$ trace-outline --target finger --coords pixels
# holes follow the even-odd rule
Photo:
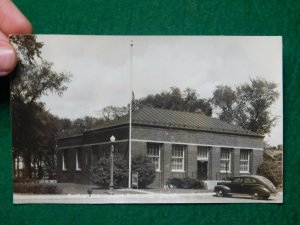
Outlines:
[[[8,38],[0,31],[0,76],[3,76],[9,74],[15,68],[17,61],[16,53],[14,49],[10,43],[9,42]]]
[[[7,35],[12,34],[23,34],[32,33],[32,27],[30,23],[26,18],[18,9],[12,2],[11,0],[0,0],[0,29],[3,33]]]

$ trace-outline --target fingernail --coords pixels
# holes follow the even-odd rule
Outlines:
[[[0,76],[2,76],[6,75],[14,69],[16,62],[14,49],[12,47],[8,46],[0,46]]]

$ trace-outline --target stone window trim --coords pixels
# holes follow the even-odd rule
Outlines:
[[[221,148],[220,161],[220,173],[231,173],[232,165],[231,166],[232,158],[232,149],[230,148]],[[226,162],[228,163],[228,167],[227,168],[228,170],[226,171]]]
[[[155,168],[156,172],[161,172],[161,148],[162,144],[160,143],[147,143],[147,155],[155,165]]]
[[[187,148],[187,146],[185,145],[181,145],[173,144],[172,146],[172,150],[171,167],[171,172],[185,172],[184,167],[185,169],[185,151]]]
[[[81,149],[76,149],[76,154],[75,152],[76,160],[76,171],[81,171],[82,169],[81,154]]]
[[[250,174],[250,157],[251,149],[240,149],[240,171],[238,172],[245,174]]]

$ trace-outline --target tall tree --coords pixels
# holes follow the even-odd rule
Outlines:
[[[236,94],[234,90],[231,87],[227,86],[223,86],[219,85],[221,86],[217,86],[215,92],[214,90],[212,102],[215,106],[219,108],[218,112],[217,113],[220,119],[229,123],[233,123],[234,119],[234,109],[236,101]]]
[[[41,54],[43,43],[38,42],[35,35],[25,35],[23,36],[12,36],[10,39],[16,48],[19,60],[16,70],[15,70],[11,84],[11,93],[12,117],[13,121],[12,125],[13,133],[13,154],[14,158],[21,155],[24,159],[25,165],[25,176],[31,177],[31,165],[41,165],[41,159],[45,152],[54,155],[55,144],[55,135],[58,131],[56,121],[52,115],[44,110],[44,104],[40,101],[40,97],[49,93],[53,93],[61,95],[66,89],[65,83],[70,81],[71,73],[59,73],[53,70],[53,64],[42,59]]]
[[[127,114],[128,112],[128,107],[121,107],[111,105],[104,107],[102,110],[98,111],[98,115],[100,115],[100,117],[106,121],[110,121],[111,120],[117,119]]]
[[[259,77],[251,80],[247,83],[237,86],[235,90],[227,86],[218,86],[214,92],[212,101],[220,119],[240,126],[251,131],[261,134],[267,134],[271,132],[271,128],[276,124],[277,117],[272,114],[270,109],[279,97],[279,94],[277,90],[277,84],[273,82],[270,82],[265,79]]]
[[[187,88],[182,91],[177,87],[171,87],[169,91],[162,91],[161,93],[153,95],[149,95],[144,98],[139,99],[138,103],[139,107],[146,106],[158,108],[177,110],[181,111],[194,112],[201,112],[208,116],[212,116],[212,108],[209,100],[200,98],[197,93],[195,89]]]

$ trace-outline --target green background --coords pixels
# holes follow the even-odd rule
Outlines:
[[[300,1],[275,1],[271,0],[259,1],[244,1],[225,0],[221,1],[171,0],[146,0],[142,1],[134,0],[44,0],[15,0],[16,3],[33,24],[35,34],[97,34],[120,35],[278,35],[283,36],[283,68],[284,92],[284,204],[192,204],[174,205],[170,204],[162,205],[18,205],[12,204],[11,151],[11,136],[9,102],[8,98],[9,90],[9,78],[0,78],[0,197],[0,224],[148,224],[300,224],[300,218],[299,174],[300,168],[299,158],[300,152],[297,148],[300,143],[297,133],[299,122],[300,59],[299,55],[300,39]]]

